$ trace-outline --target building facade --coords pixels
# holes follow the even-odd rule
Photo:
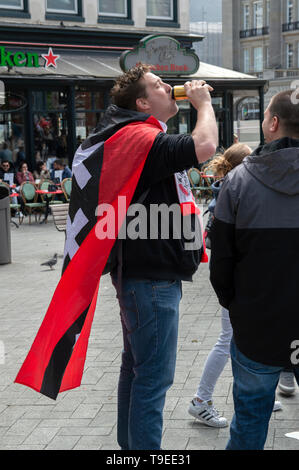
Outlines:
[[[202,35],[189,32],[189,0],[0,0],[0,85],[4,86],[5,92],[0,88],[0,143],[5,142],[12,151],[14,161],[24,153],[30,169],[34,169],[36,161],[62,158],[71,166],[74,154],[79,144],[92,132],[110,102],[110,91],[116,77],[121,74],[120,61],[122,52],[133,50],[149,36],[165,36],[173,38],[177,43],[178,54],[187,55],[192,51],[195,43],[203,39]],[[248,88],[262,98],[265,82],[252,76],[202,64],[194,74],[188,76],[184,65],[163,75],[163,80],[172,85],[181,84],[191,78],[208,79],[214,89],[213,102],[219,124],[220,145],[227,146],[232,142],[233,126],[233,97]],[[191,132],[196,121],[196,113],[188,101],[180,102],[180,113],[168,123],[168,133]],[[162,48],[161,52],[164,57],[166,53]]]
[[[269,80],[269,89],[265,97],[265,106],[269,103],[272,96],[277,92],[292,87],[297,87],[296,82],[299,78],[299,0],[223,0],[223,44],[222,53],[224,66],[260,77]]]
[[[214,22],[204,21],[194,22],[190,21],[190,29],[191,33],[201,34],[205,37],[202,41],[194,43],[194,49],[199,57],[201,61],[209,63],[218,66],[222,66],[222,22]]]
[[[0,143],[7,142],[13,153],[15,161],[19,152],[25,152],[26,158],[32,169],[36,160],[58,157],[63,158],[70,164],[77,146],[93,129],[109,103],[109,91],[113,83],[113,78],[121,73],[118,63],[119,56],[123,50],[132,48],[144,37],[150,34],[163,33],[175,37],[183,47],[191,48],[195,37],[191,37],[189,30],[189,0],[56,0],[0,0],[0,79],[5,88],[5,96],[0,105]]]

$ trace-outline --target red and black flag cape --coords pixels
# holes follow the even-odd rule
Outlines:
[[[80,386],[83,372],[90,332],[96,305],[100,278],[132,198],[148,154],[157,135],[162,129],[159,122],[151,116],[118,108],[112,105],[108,109],[95,134],[89,137],[76,152],[73,164],[73,175],[72,192],[67,227],[63,272],[43,321],[27,356],[14,382],[25,385],[53,399],[57,398],[58,393]],[[97,235],[97,226],[103,216],[98,214],[97,208],[105,204],[114,207],[115,221],[115,237],[101,239]],[[118,213],[118,196],[125,196],[126,208],[125,213]]]

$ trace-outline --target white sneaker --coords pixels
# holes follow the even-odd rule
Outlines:
[[[207,401],[199,402],[195,399],[193,399],[190,404],[188,411],[190,415],[191,415],[203,423],[209,426],[218,428],[227,427],[228,425],[226,418],[220,416],[218,412],[214,407],[212,401]]]
[[[281,410],[282,410],[282,406],[280,401],[275,401],[273,408],[273,410],[271,411],[275,412]]]
[[[294,376],[293,372],[281,372],[278,386],[281,392],[285,395],[292,395],[295,391],[295,387]]]

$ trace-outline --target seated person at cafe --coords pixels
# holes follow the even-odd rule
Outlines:
[[[56,159],[53,163],[53,169],[51,172],[51,177],[52,181],[56,182],[61,181],[66,178],[70,178],[72,177],[72,173],[68,166],[64,165],[63,161],[59,159]]]
[[[22,162],[20,165],[19,170],[16,176],[18,184],[20,185],[24,182],[29,181],[33,183],[35,182],[34,179],[33,174],[29,171],[28,170],[28,166],[26,162]]]
[[[10,161],[6,160],[3,160],[0,167],[0,181],[3,181],[7,183],[11,186],[14,184],[17,184],[16,174],[15,169],[13,165]]]
[[[0,181],[7,183],[11,186],[15,185],[17,186],[18,185],[18,181],[17,181],[15,169],[12,163],[7,160],[3,160],[0,167]],[[13,211],[15,212],[15,216],[23,217],[23,213],[25,213],[25,209],[23,200],[22,199],[19,195],[19,190],[18,187],[12,190],[10,190],[17,194],[18,194],[18,195],[11,198],[11,202],[14,204],[20,204],[21,208],[20,214],[17,210]]]
[[[33,173],[34,179],[36,180],[51,179],[50,172],[47,168],[46,163],[40,160],[36,162],[36,169]]]

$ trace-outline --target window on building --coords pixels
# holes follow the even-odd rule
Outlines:
[[[33,117],[34,139],[34,150],[35,160],[46,160],[50,157],[49,164],[56,158],[66,159],[68,154],[67,143],[68,128],[67,125],[67,92],[63,89],[48,91],[33,91],[32,94],[33,107],[34,111]]]
[[[287,51],[286,52],[286,62],[287,68],[292,68],[294,65],[294,47],[292,43],[288,43],[286,46]]]
[[[50,13],[59,13],[74,14],[78,14],[78,1],[76,0],[46,0],[46,11]]]
[[[243,7],[243,28],[244,30],[248,30],[250,27],[250,15],[249,4],[245,4]]]
[[[269,68],[269,46],[265,46],[265,67],[268,68]]]
[[[244,69],[244,73],[249,73],[250,71],[250,53],[249,49],[244,49],[243,53]]]
[[[26,18],[30,18],[30,15],[28,7],[28,0],[0,0],[0,6],[1,16],[4,17],[13,17]]]
[[[99,0],[99,15],[108,16],[127,17],[127,0]]]
[[[270,0],[267,0],[266,3],[266,26],[269,26],[270,24]]]
[[[254,72],[262,72],[263,70],[263,51],[262,47],[255,47],[254,50]]]
[[[294,20],[294,1],[292,0],[287,0],[287,23],[292,23]]]
[[[23,0],[0,0],[0,8],[10,9],[23,10],[24,8],[24,4]]]
[[[89,134],[91,134],[93,130],[97,125],[99,121],[102,117],[104,113],[105,105],[105,91],[93,91],[86,89],[82,87],[75,91],[75,96],[76,118],[76,131],[77,145],[79,146],[83,140],[87,138]]]
[[[173,0],[147,0],[147,19],[173,20],[174,18]]]
[[[27,103],[24,91],[18,91],[16,94],[14,89],[7,88],[5,92],[4,99],[0,105],[0,143],[6,143],[7,147],[12,153],[12,157],[14,161],[16,160],[21,146],[24,146],[26,138],[25,110]]]
[[[258,1],[253,3],[253,16],[254,28],[262,28],[263,26],[263,1]]]

